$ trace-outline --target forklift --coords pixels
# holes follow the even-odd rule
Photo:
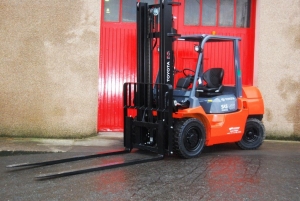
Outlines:
[[[36,167],[106,156],[130,153],[133,149],[144,150],[154,153],[154,157],[133,160],[85,169],[40,175],[35,178],[40,179],[47,179],[130,165],[154,161],[163,159],[167,155],[177,155],[183,158],[194,158],[200,155],[204,147],[224,143],[235,143],[242,149],[256,149],[261,146],[265,138],[265,130],[262,121],[264,110],[264,104],[260,90],[253,86],[243,86],[242,82],[239,51],[239,44],[240,38],[235,37],[204,34],[188,35],[179,35],[173,25],[172,6],[180,6],[180,3],[169,0],[163,0],[158,4],[150,5],[146,3],[139,2],[136,7],[137,13],[137,65],[136,82],[123,83],[124,149],[120,151],[68,158],[59,160],[8,165],[7,168],[28,167]],[[232,69],[234,80],[234,85],[224,85],[223,81],[225,70],[221,67],[214,67],[206,69],[204,63],[204,51],[209,43],[231,43],[233,52],[233,62]],[[175,59],[173,47],[175,42],[180,43],[192,43],[198,56],[196,65],[192,68],[185,68],[181,71],[174,68]],[[153,82],[154,60],[154,50],[157,46],[159,50],[159,56],[158,72]],[[183,74],[174,84],[176,74]]]

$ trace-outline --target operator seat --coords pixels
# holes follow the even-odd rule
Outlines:
[[[222,94],[223,89],[222,80],[223,82],[224,70],[223,68],[212,68],[210,69],[209,69],[205,72],[204,73],[202,77],[203,79],[206,83],[206,85],[200,85],[197,87],[197,91],[200,97],[201,96],[213,96]]]
[[[186,76],[188,77],[181,78],[179,79],[176,85],[176,89],[188,89],[188,88],[193,81],[193,77],[191,76]]]

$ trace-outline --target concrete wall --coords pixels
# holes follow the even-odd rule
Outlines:
[[[0,91],[0,136],[23,136],[78,137],[96,134],[97,116],[98,67],[99,47],[99,26],[100,0],[1,0],[0,5]]]
[[[291,0],[287,1],[283,0],[257,0],[256,35],[255,62],[255,83],[262,91],[266,106],[265,111],[264,122],[266,129],[268,135],[300,135],[300,0]]]

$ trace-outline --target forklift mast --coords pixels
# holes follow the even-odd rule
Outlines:
[[[160,3],[161,4],[149,5],[146,3],[137,3],[137,82],[148,83],[152,83],[153,69],[153,51],[155,46],[159,43],[159,71],[156,83],[168,84],[173,85],[173,75],[174,59],[173,46],[174,36],[179,36],[173,26],[172,6],[176,5],[180,5],[180,3],[167,0]]]
[[[172,117],[173,103],[172,99],[173,95],[173,87],[174,77],[173,73],[174,67],[174,60],[173,45],[174,37],[179,36],[173,26],[172,6],[180,5],[180,2],[173,2],[169,0],[159,2],[159,4],[149,5],[146,3],[137,3],[137,76],[136,83],[125,83],[123,91],[124,103],[124,146],[130,150],[133,148],[145,149],[163,155],[166,153],[172,154],[172,143],[173,139],[172,135],[173,121]],[[153,51],[157,44],[159,48],[159,68],[155,83],[153,81]],[[136,110],[136,117],[130,117],[128,110]]]

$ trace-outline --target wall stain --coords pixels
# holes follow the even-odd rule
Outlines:
[[[288,34],[289,32],[290,37],[294,38],[293,42],[292,40],[293,45],[296,49],[300,49],[300,18],[299,21],[298,25],[296,25],[290,26],[289,30]]]
[[[285,77],[287,78],[281,80],[277,88],[278,88],[279,91],[281,96],[285,101],[286,99],[286,107],[287,109],[285,113],[285,117],[287,121],[293,123],[293,128],[294,132],[291,134],[295,135],[300,136],[300,91],[299,93],[300,85],[300,78],[296,81],[291,77]],[[295,97],[295,101],[291,102],[291,97]],[[284,108],[283,106],[282,109]]]
[[[300,49],[300,30],[299,28],[298,34],[295,38],[295,44],[296,48]]]
[[[267,108],[265,108],[265,113],[264,118],[265,116],[266,120],[271,122],[273,119],[273,113],[272,115],[271,109]]]

